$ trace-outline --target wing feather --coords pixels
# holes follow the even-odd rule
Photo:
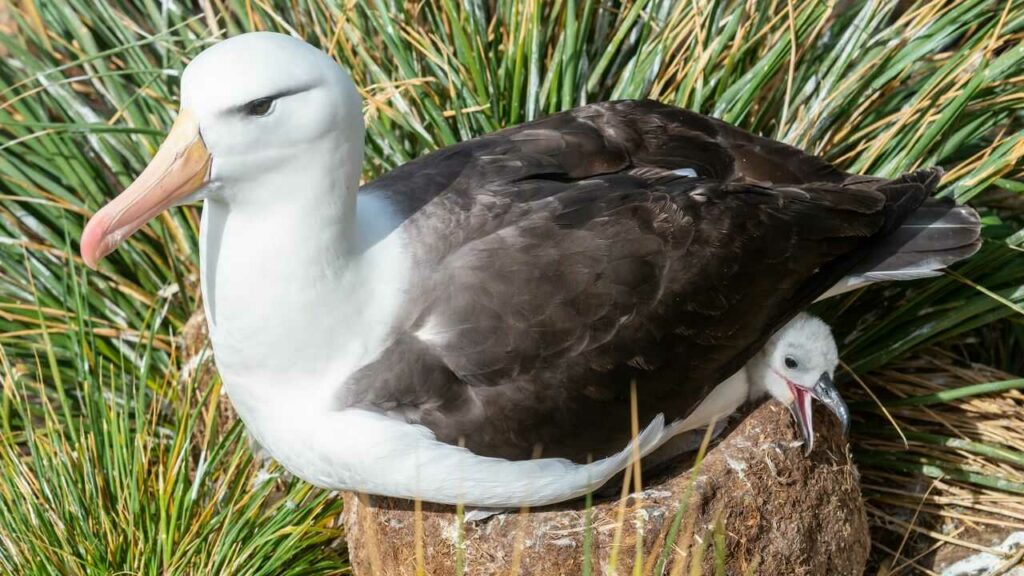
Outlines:
[[[367,187],[403,209],[410,237],[426,239],[412,247],[423,271],[405,321],[386,353],[347,383],[341,403],[391,412],[429,427],[442,442],[461,443],[480,455],[527,459],[540,444],[545,455],[581,460],[617,453],[629,438],[629,382],[638,384],[641,414],[645,421],[662,412],[669,421],[685,417],[713,387],[740,367],[775,330],[849,272],[875,242],[920,204],[937,180],[926,173],[894,181],[848,176],[825,162],[789,146],[746,133],[722,122],[653,102],[613,102],[587,106],[456,145],[408,163]]]

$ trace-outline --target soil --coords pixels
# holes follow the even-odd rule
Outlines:
[[[805,458],[787,409],[773,400],[758,407],[727,429],[709,452],[693,485],[692,500],[664,573],[674,570],[682,549],[687,551],[686,563],[702,553],[703,573],[715,574],[714,540],[718,539],[726,574],[857,575],[863,572],[869,551],[868,524],[859,490],[859,478],[834,418],[820,410],[815,420],[818,436],[814,452]],[[454,507],[424,504],[422,516],[423,568],[427,575],[457,574],[456,565],[461,562],[465,575],[509,574],[512,569],[523,575],[577,575],[583,572],[586,509],[582,501],[520,513],[516,510],[464,525],[461,536]],[[645,475],[645,491],[626,497],[619,547],[615,546],[620,506],[617,498],[597,500],[592,509],[592,574],[630,574],[636,558],[639,532],[643,575],[653,573],[674,518],[691,485],[692,463],[683,461],[650,478]],[[411,501],[346,494],[344,521],[355,574],[416,574],[416,515]]]

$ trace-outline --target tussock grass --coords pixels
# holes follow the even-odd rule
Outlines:
[[[969,386],[1014,380],[1021,369],[1024,272],[1020,223],[1024,104],[1024,1],[768,0],[648,0],[589,2],[581,0],[345,1],[203,0],[197,4],[152,0],[0,0],[0,259],[0,336],[4,385],[0,414],[0,567],[13,573],[186,572],[204,567],[277,567],[297,573],[341,571],[344,562],[323,550],[337,506],[296,483],[251,489],[258,473],[236,428],[211,416],[222,403],[215,379],[189,379],[190,367],[181,367],[182,332],[198,301],[196,208],[175,209],[131,240],[94,274],[82,271],[76,245],[86,216],[131,180],[155,150],[175,111],[180,71],[191,57],[218,38],[253,29],[293,33],[325,48],[350,71],[366,98],[368,178],[431,149],[585,102],[614,98],[652,97],[710,114],[824,155],[848,170],[885,175],[937,163],[948,169],[940,193],[971,201],[985,214],[987,244],[978,256],[941,279],[862,291],[819,308],[843,337],[842,356],[853,372],[883,400],[928,396],[928,402],[894,403],[888,410],[911,446],[905,450],[885,415],[865,396],[855,415],[857,453],[880,531],[892,529],[892,505],[921,506],[921,514],[942,516],[967,501],[1019,521],[1010,503],[1022,481],[1019,392],[995,385],[983,396],[955,398]],[[942,474],[929,493],[907,487],[874,493],[876,486],[903,487]],[[931,351],[938,344],[946,352],[940,367]]]
[[[295,480],[279,481],[270,473],[258,471],[240,423],[222,426],[216,417],[222,398],[217,385],[198,391],[193,378],[186,379],[176,399],[156,395],[139,388],[139,378],[105,369],[76,385],[74,415],[47,401],[46,385],[5,362],[3,430],[0,446],[0,572],[8,574],[214,574],[313,575],[342,573],[346,567],[343,555],[331,547],[342,535],[333,524],[341,505],[327,493]]]
[[[1024,529],[1024,431],[1020,425],[1021,407],[1024,403],[1024,380],[990,367],[965,364],[963,353],[954,346],[928,348],[867,377],[870,387],[885,390],[890,398],[882,402],[901,426],[898,431],[883,424],[878,409],[864,411],[865,424],[854,432],[855,455],[862,465],[862,485],[872,520],[899,543],[908,532],[969,550],[990,551],[988,541],[974,542],[969,536],[976,531],[1002,533]],[[928,546],[913,546],[915,553],[886,563],[896,574],[916,565],[916,556],[928,550]],[[877,427],[881,433],[863,434],[864,428]],[[954,528],[943,531],[944,524]]]

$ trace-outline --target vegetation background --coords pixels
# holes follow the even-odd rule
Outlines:
[[[836,325],[846,369],[845,393],[855,399],[853,444],[872,523],[876,573],[930,572],[938,547],[988,551],[999,534],[1024,528],[1024,384],[1024,336],[1023,183],[1024,132],[1024,0],[766,0],[365,0],[0,0],[0,506],[0,572],[11,574],[332,574],[348,570],[337,521],[341,501],[255,461],[208,365],[208,353],[185,336],[199,301],[197,274],[198,208],[189,206],[164,215],[91,273],[77,256],[77,241],[86,217],[129,182],[154,152],[177,108],[179,74],[191,57],[218,39],[252,29],[294,34],[322,47],[351,71],[366,100],[368,178],[437,147],[583,103],[606,99],[650,97],[696,110],[823,155],[849,171],[891,176],[920,166],[941,165],[948,171],[939,192],[975,205],[984,216],[986,244],[977,257],[937,279],[861,291],[819,310]]]

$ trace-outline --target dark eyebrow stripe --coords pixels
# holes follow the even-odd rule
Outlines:
[[[233,111],[240,113],[244,113],[246,107],[256,101],[265,99],[276,100],[308,91],[314,88],[316,85],[306,85],[284,90],[264,96],[258,97],[250,100],[242,104],[233,107]]]

